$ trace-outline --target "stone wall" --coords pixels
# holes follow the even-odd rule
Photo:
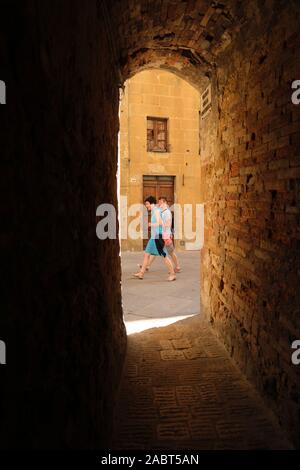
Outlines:
[[[202,254],[202,274],[201,291],[203,311],[212,322],[240,367],[262,392],[274,409],[293,440],[299,444],[300,427],[299,406],[299,369],[291,364],[291,342],[299,336],[299,294],[297,290],[299,271],[299,111],[291,102],[291,82],[300,77],[299,64],[299,2],[292,0],[284,2],[277,0],[212,2],[204,0],[184,2],[124,0],[113,4],[115,22],[121,48],[120,60],[125,78],[146,67],[161,67],[178,74],[203,91],[209,78],[212,82],[214,102],[212,111],[201,127],[202,142],[201,155],[202,163],[200,188],[206,207],[205,247]]]
[[[117,388],[125,345],[121,308],[119,246],[117,240],[100,242],[96,236],[96,207],[102,202],[116,203],[117,140],[118,124],[118,82],[100,2],[92,0],[86,3],[76,0],[41,2],[26,0],[21,2],[1,1],[0,76],[7,84],[7,104],[1,107],[1,156],[7,176],[4,186],[5,201],[3,217],[7,230],[2,239],[5,251],[5,278],[0,321],[0,338],[7,343],[7,366],[1,366],[1,447],[52,448],[88,448],[109,445],[113,401]]]
[[[300,42],[299,15],[289,4],[282,10],[276,9],[276,2],[272,9],[264,8],[250,19],[235,41],[220,59],[212,79],[213,91],[213,108],[209,117],[202,122],[202,183],[205,206],[205,247],[202,253],[202,275],[201,286],[202,308],[229,350],[237,364],[255,384],[275,411],[292,440],[300,446],[300,368],[291,363],[291,341],[300,338],[299,305],[300,242],[299,238],[300,188],[300,107],[291,103],[291,82],[300,77],[300,68],[298,59]]]

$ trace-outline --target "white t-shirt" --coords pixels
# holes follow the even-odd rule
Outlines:
[[[172,233],[171,229],[172,227],[172,214],[169,208],[165,208],[167,209],[161,210],[161,217],[164,225],[163,226],[163,232],[169,235],[169,237]],[[166,226],[167,225],[169,226]]]

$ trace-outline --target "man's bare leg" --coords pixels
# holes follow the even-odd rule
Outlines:
[[[170,255],[174,264],[175,272],[179,272],[181,269],[179,264],[177,255],[176,254],[174,250]]]
[[[176,279],[176,277],[173,265],[169,257],[167,256],[165,256],[164,259],[164,261],[167,266],[169,274],[168,281],[172,281]]]

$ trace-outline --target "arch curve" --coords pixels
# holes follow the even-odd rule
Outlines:
[[[162,69],[172,73],[185,80],[199,91],[203,90],[207,84],[212,72],[213,66],[204,62],[194,53],[189,49],[174,50],[170,49],[149,49],[141,48],[129,56],[126,61],[121,70],[123,81],[127,80],[140,71],[151,69]]]

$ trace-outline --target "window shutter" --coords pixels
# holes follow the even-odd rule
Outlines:
[[[168,152],[167,131],[167,118],[153,118],[147,117],[147,150],[149,151]]]

